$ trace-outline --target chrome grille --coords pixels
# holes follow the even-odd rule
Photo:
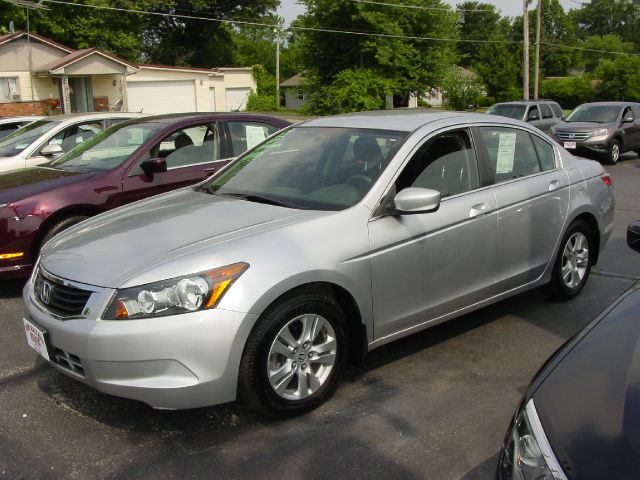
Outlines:
[[[62,317],[77,317],[82,315],[84,308],[93,292],[85,290],[69,285],[64,284],[58,279],[43,274],[42,270],[39,270],[34,285],[34,296],[37,302],[47,310],[53,314]]]
[[[53,357],[55,363],[65,369],[78,375],[84,376],[84,371],[81,360],[78,356],[62,350],[58,348],[54,348],[54,353]]]
[[[560,131],[556,131],[555,136],[559,139],[565,141],[581,141],[586,139],[591,136],[591,132],[578,132]]]

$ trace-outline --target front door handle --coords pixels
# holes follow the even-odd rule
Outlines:
[[[549,192],[556,190],[561,187],[561,182],[558,180],[554,180],[550,182],[548,189]]]
[[[490,212],[490,208],[488,204],[484,203],[479,203],[472,206],[469,213],[469,219],[473,218],[486,214]]]

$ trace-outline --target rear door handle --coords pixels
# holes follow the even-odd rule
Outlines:
[[[558,180],[554,180],[550,182],[548,189],[549,192],[559,189],[561,186],[561,182]]]
[[[490,212],[490,208],[488,204],[484,203],[479,203],[472,206],[469,213],[469,219],[473,218],[486,214]]]

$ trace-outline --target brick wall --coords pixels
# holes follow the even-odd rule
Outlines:
[[[7,103],[0,103],[0,116],[9,116],[30,115],[34,114],[32,102],[9,102]],[[51,109],[49,101],[35,101],[35,115],[46,115],[60,113],[59,110]]]

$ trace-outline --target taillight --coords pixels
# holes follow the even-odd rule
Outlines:
[[[610,176],[611,175],[606,174],[604,175],[602,175],[601,178],[603,181],[607,186],[612,188],[613,186],[612,180]]]

